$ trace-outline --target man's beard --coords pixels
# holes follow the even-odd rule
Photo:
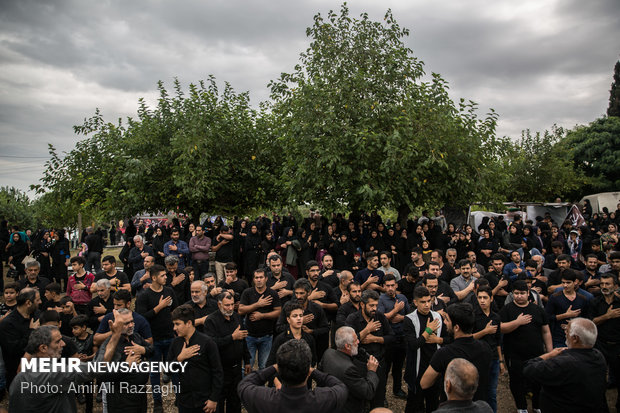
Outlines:
[[[351,347],[351,356],[356,356],[358,354],[358,350],[359,346],[357,345]]]
[[[234,310],[228,311],[226,311],[222,309],[221,312],[225,317],[230,317],[234,314]]]
[[[203,304],[204,302],[203,300],[202,302],[202,297],[198,296],[199,297],[192,296],[191,298],[193,303],[198,304]]]

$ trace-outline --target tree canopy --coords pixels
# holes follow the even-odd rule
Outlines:
[[[330,10],[326,19],[318,13],[307,33],[312,40],[309,48],[300,55],[300,62],[292,73],[283,73],[278,80],[271,82],[271,105],[276,121],[275,129],[286,160],[283,166],[286,179],[283,185],[294,201],[304,201],[331,210],[347,207],[352,210],[373,209],[387,206],[407,211],[413,206],[426,204],[467,206],[470,202],[494,200],[493,192],[485,190],[491,176],[498,171],[494,148],[496,115],[493,111],[483,119],[478,119],[474,102],[454,104],[447,94],[448,84],[436,73],[428,83],[420,81],[424,74],[423,65],[402,41],[410,32],[400,27],[389,10],[381,22],[371,21],[365,13],[359,19],[350,17],[348,8],[344,4],[338,14]]]

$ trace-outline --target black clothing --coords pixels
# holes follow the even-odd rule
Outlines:
[[[316,389],[310,390],[305,386],[297,387],[290,387],[284,384],[280,390],[263,386],[266,382],[274,378],[276,372],[275,367],[271,366],[246,376],[238,386],[238,392],[248,413],[288,413],[294,411],[300,413],[335,412],[341,411],[347,399],[347,388],[341,381],[334,377],[324,373],[319,370],[314,370],[309,379],[315,380],[317,384]]]
[[[191,408],[203,408],[208,400],[218,402],[222,388],[223,372],[220,360],[218,348],[213,339],[197,331],[196,330],[187,342],[187,346],[200,345],[199,353],[187,360],[187,364],[184,372],[179,374],[180,391],[176,393],[176,405]],[[177,337],[171,344],[167,358],[169,362],[176,361],[186,342],[183,337]]]
[[[208,294],[205,304],[201,307],[197,304],[190,300],[183,304],[191,306],[194,311],[194,318],[195,320],[209,315],[219,310],[217,303],[217,300],[213,298]],[[196,329],[201,333],[205,333],[204,325],[195,325]]]
[[[449,363],[456,358],[463,358],[471,362],[477,368],[479,375],[479,384],[473,399],[476,400],[486,400],[488,395],[489,377],[492,354],[491,350],[486,342],[473,339],[473,336],[457,338],[450,344],[442,347],[437,350],[430,361],[430,365],[435,371],[444,374]]]
[[[240,300],[240,304],[247,305],[251,305],[257,302],[263,294],[265,297],[270,296],[272,297],[272,303],[267,306],[261,307],[254,311],[262,313],[268,313],[273,311],[281,306],[280,300],[277,293],[269,288],[268,288],[262,293],[258,293],[254,286],[245,290],[242,295]],[[245,325],[248,331],[248,335],[254,337],[260,337],[268,335],[272,335],[274,330],[276,319],[261,319],[257,321],[251,321],[249,317],[250,313],[248,313],[245,318]]]
[[[220,287],[227,290],[232,289],[235,294],[235,301],[239,300],[241,295],[245,289],[249,288],[248,284],[244,279],[239,278],[236,280],[229,284],[224,281],[220,282]],[[268,286],[269,286],[269,281],[267,282]]]
[[[394,342],[395,337],[391,327],[385,315],[377,312],[373,320],[371,321],[379,321],[381,325],[380,329],[371,334],[377,337],[383,337],[384,343],[380,344],[380,343],[359,344],[359,348],[364,348],[368,353],[376,357],[380,361],[384,358],[386,346]],[[368,323],[362,315],[362,308],[360,310],[348,316],[346,320],[346,325],[353,328],[358,336],[362,330],[366,327]]]
[[[519,314],[531,315],[532,319],[530,323],[520,326],[511,332],[504,334],[504,353],[508,356],[515,357],[524,360],[539,356],[544,353],[544,342],[542,334],[542,327],[549,324],[547,315],[543,309],[539,306],[530,302],[526,307],[519,307],[513,301],[503,307],[499,314],[502,323],[510,322],[516,319]]]
[[[336,324],[336,329],[345,325],[348,316],[360,310],[356,308],[353,303],[350,301],[341,305],[338,309],[335,322]]]
[[[491,310],[488,317],[478,305],[477,305],[474,309],[475,320],[473,332],[475,333],[485,329],[490,320],[492,324],[498,326],[497,330],[495,334],[488,334],[479,339],[486,342],[489,346],[493,354],[493,360],[497,360],[499,357],[497,347],[501,345],[501,341],[502,337],[500,325],[501,321],[499,315]]]
[[[413,293],[416,286],[416,281],[412,282],[414,283],[408,281],[406,277],[404,277],[398,281],[397,286],[398,292],[399,292],[405,296],[409,302],[410,306],[413,302]]]
[[[146,412],[147,400],[147,392],[139,392],[128,394],[132,386],[140,386],[144,385],[148,382],[149,376],[149,372],[135,372],[131,371],[126,373],[120,372],[100,373],[99,376],[102,382],[110,382],[115,391],[106,393],[107,407],[109,412]],[[121,336],[116,347],[112,360],[115,362],[125,361],[127,357],[125,353],[125,347],[134,345],[132,343],[145,347],[146,352],[141,359],[146,360],[150,359],[153,353],[153,346],[147,342],[139,334],[135,333],[131,336]],[[110,341],[111,337],[108,337],[104,342],[98,351],[95,362],[103,362],[106,348]],[[121,391],[120,382],[127,383],[127,390]]]
[[[286,330],[276,336],[273,340],[268,358],[266,364],[267,365],[271,365],[276,364],[276,357],[277,351],[280,347],[282,345],[288,341],[295,338],[292,332],[287,328]],[[315,366],[317,362],[316,342],[312,334],[310,334],[303,331],[301,333],[301,339],[305,341],[310,348],[312,356],[311,366]]]
[[[548,360],[537,358],[526,361],[523,373],[526,378],[538,383],[542,386],[540,405],[542,411],[552,413],[590,412],[597,413],[608,412],[606,397],[606,366],[605,359],[599,351],[594,349],[567,349],[555,357]]]
[[[295,278],[287,271],[283,269],[279,279],[275,278],[272,273],[268,276],[266,285],[270,290],[273,286],[273,285],[280,281],[286,281],[286,286],[283,287],[283,289],[293,291],[293,286],[295,282]],[[282,304],[286,303],[294,296],[294,292],[293,294],[281,298],[280,300]],[[275,292],[280,291],[278,290],[274,290]]]
[[[436,413],[446,413],[450,412],[469,413],[492,413],[493,411],[489,405],[484,401],[479,400],[474,402],[470,400],[455,400],[451,401],[447,401],[441,404],[438,409],[433,412]]]
[[[159,341],[174,337],[173,325],[171,317],[171,313],[178,305],[174,292],[171,288],[164,286],[162,290],[158,292],[154,291],[152,288],[144,289],[142,293],[137,296],[135,304],[136,313],[137,312],[147,319],[150,324],[154,341]],[[172,297],[172,304],[164,308],[157,313],[153,310],[159,303],[161,297],[165,298]]]
[[[87,314],[89,318],[89,327],[94,331],[96,331],[101,321],[98,318],[112,312],[114,308],[113,296],[110,294],[107,301],[102,300],[99,296],[95,296],[88,305]],[[94,310],[95,307],[99,307],[99,305],[103,305],[106,309],[106,312],[102,314],[96,314]]]
[[[213,339],[217,345],[220,353],[221,361],[224,370],[240,365],[241,361],[249,364],[250,357],[245,340],[233,340],[232,334],[242,322],[241,318],[235,311],[228,321],[219,310],[206,319],[204,327],[205,333]]]
[[[377,388],[379,384],[379,378],[376,372],[367,370],[361,371],[350,356],[340,351],[333,349],[328,349],[324,354],[319,366],[320,370],[337,378],[345,384],[348,390],[348,396],[347,401],[342,411],[344,413],[356,413],[365,411],[367,402],[373,399]]]
[[[620,318],[612,318],[597,325],[598,332],[597,341],[611,342],[612,343],[620,344]],[[620,299],[614,293],[612,303],[608,304],[602,295],[594,298],[591,303],[590,308],[590,314],[592,319],[606,314],[610,307],[616,308],[620,308]]]
[[[318,337],[329,333],[329,325],[325,313],[320,305],[310,301],[309,300],[303,314],[305,316],[311,314],[315,317],[311,322],[305,324],[309,329],[313,330],[312,334],[315,339],[318,339]],[[282,333],[288,329],[288,325],[285,312],[283,310],[277,320],[275,329],[276,333]]]
[[[106,279],[110,282],[112,286],[114,291],[119,290],[117,288],[127,284],[131,284],[128,276],[125,272],[121,271],[116,271],[115,275],[111,277],[104,271],[101,271],[95,275],[95,280],[92,282],[95,283],[101,279]]]
[[[0,323],[0,344],[2,351],[2,355],[5,362],[7,389],[15,377],[21,358],[25,351],[29,338],[30,334],[33,330],[30,327],[30,318],[24,318],[15,307],[15,310],[6,316]]]
[[[84,241],[86,244],[88,248],[88,252],[97,252],[101,254],[103,253],[103,242],[100,236],[94,233],[87,236]]]
[[[185,277],[181,282],[173,286],[172,282],[175,276],[179,276],[181,274],[185,274],[181,271],[177,270],[174,274],[166,271],[166,275],[167,279],[166,286],[171,288],[175,292],[177,302],[183,303],[191,299],[191,284],[187,275]]]

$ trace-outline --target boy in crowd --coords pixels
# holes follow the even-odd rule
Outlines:
[[[77,348],[78,357],[81,362],[87,362],[93,360],[97,350],[93,345],[93,335],[87,331],[88,325],[88,317],[85,315],[78,315],[71,320],[70,325],[72,329],[73,337],[73,341]],[[81,404],[86,404],[86,413],[91,413],[93,408],[93,392],[87,391],[84,393],[78,393],[77,398]]]
[[[57,282],[53,282],[47,285],[46,285],[44,294],[45,300],[42,306],[42,311],[49,309],[55,310],[59,312],[61,311],[60,306],[60,302],[61,288],[60,284],[56,283]]]
[[[19,284],[16,282],[10,282],[5,285],[4,290],[4,303],[0,304],[0,322],[9,312],[14,310],[17,304],[17,297],[19,290]]]

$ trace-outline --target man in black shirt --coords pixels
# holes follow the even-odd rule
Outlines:
[[[84,241],[88,248],[88,253],[87,253],[85,269],[87,272],[91,272],[94,265],[94,273],[99,272],[101,268],[101,256],[103,252],[103,241],[99,235],[94,233],[92,227],[88,227],[86,230],[87,235]]]
[[[168,255],[164,260],[166,268],[166,285],[172,288],[176,295],[176,301],[179,303],[183,303],[187,301],[191,298],[190,287],[191,282],[186,274],[178,269],[179,258],[175,255]]]
[[[317,360],[321,359],[324,352],[329,346],[329,324],[325,313],[321,307],[317,304],[308,300],[308,297],[311,291],[311,286],[308,280],[302,278],[295,281],[294,288],[295,297],[303,310],[303,322],[302,331],[313,335],[316,347]],[[285,331],[288,326],[286,313],[282,311],[278,319],[276,326],[276,333],[281,333]]]
[[[151,269],[151,276],[152,282],[149,288],[144,290],[137,298],[135,303],[136,311],[143,316],[149,321],[151,327],[153,338],[153,354],[150,361],[160,362],[168,353],[169,349],[174,337],[174,333],[172,325],[171,313],[178,305],[175,293],[171,288],[166,286],[167,277],[165,269],[159,265],[154,265]],[[153,393],[154,404],[156,411],[163,411],[161,393]],[[160,374],[158,372],[150,374],[151,384],[158,387],[160,384]]]
[[[500,253],[496,253],[491,258],[492,271],[486,272],[483,277],[488,280],[496,304],[501,310],[508,294],[507,290],[508,282],[504,277],[503,270],[505,264],[504,255]]]
[[[134,332],[134,321],[130,309],[123,308],[113,311],[114,322],[110,319],[109,323],[111,334],[104,342],[98,351],[95,362],[124,362],[133,365],[151,357],[153,352],[153,347],[142,338],[138,333]],[[147,412],[147,392],[130,393],[129,389],[136,388],[133,386],[145,386],[150,375],[137,369],[126,373],[120,372],[112,372],[100,375],[102,382],[107,384],[107,388],[114,389],[114,391],[106,391],[107,408],[109,412]],[[157,393],[161,398],[161,391],[159,387],[159,380],[153,384],[153,398]],[[154,413],[163,412],[160,404],[159,410],[156,403],[154,409]],[[122,391],[121,382],[127,385],[126,390]]]
[[[268,262],[270,273],[267,282],[267,287],[275,291],[280,299],[280,303],[285,303],[293,297],[293,286],[295,282],[295,278],[287,271],[286,272],[283,268],[282,258],[278,254],[274,253],[268,257]]]
[[[250,374],[252,367],[250,363],[250,355],[247,348],[246,339],[248,332],[242,328],[242,319],[234,310],[235,301],[233,295],[226,291],[217,296],[219,310],[205,321],[205,333],[211,337],[217,345],[223,370],[223,381],[221,397],[218,402],[219,411],[227,413],[241,413],[241,403],[237,391],[237,387],[242,378],[242,363],[245,363],[245,375]]]
[[[480,286],[476,292],[478,304],[474,308],[475,319],[474,326],[474,339],[486,341],[493,353],[493,359],[491,363],[489,375],[489,389],[488,396],[486,400],[495,413],[497,410],[497,400],[496,400],[498,380],[500,371],[505,372],[505,366],[501,351],[501,341],[500,318],[498,314],[492,311],[493,296],[489,286]]]
[[[248,331],[248,335],[246,338],[248,349],[250,353],[250,365],[253,366],[257,351],[258,353],[258,363],[259,369],[264,368],[271,348],[275,323],[281,312],[281,304],[277,293],[266,286],[265,269],[258,269],[254,271],[254,286],[247,289],[242,294],[239,307],[239,315],[245,316],[245,325]]]
[[[352,280],[347,287],[349,301],[341,305],[338,310],[335,322],[337,329],[345,325],[347,317],[351,314],[357,312],[360,308],[361,296],[362,292],[360,284]]]
[[[112,291],[115,292],[122,288],[131,291],[131,285],[128,276],[124,272],[116,270],[116,260],[114,256],[108,255],[103,258],[101,265],[103,271],[99,272],[95,275],[95,281],[102,279],[108,279],[111,284]],[[94,282],[90,288],[91,294],[96,293],[96,285]]]
[[[440,268],[440,264],[433,261],[428,264],[428,275],[433,275],[438,279],[438,284],[436,292],[431,291],[431,295],[444,302],[447,306],[450,304],[458,301],[456,295],[450,286],[449,282],[443,280]],[[443,266],[445,268],[450,265],[447,264]]]
[[[179,390],[176,395],[176,404],[180,413],[195,413],[200,412],[215,413],[222,389],[223,379],[223,372],[218,349],[216,343],[209,337],[197,331],[194,325],[195,313],[189,305],[182,305],[172,312],[172,319],[177,336],[171,344],[167,357],[168,361],[187,362],[184,371],[179,374]]]
[[[446,370],[449,363],[456,358],[462,358],[471,362],[477,369],[479,373],[479,383],[478,388],[474,396],[474,400],[486,400],[488,393],[488,383],[492,354],[491,349],[486,342],[475,340],[472,333],[474,325],[474,316],[472,306],[468,303],[456,303],[447,308],[447,314],[452,326],[454,341],[449,344],[438,349],[432,357],[429,366],[421,379],[420,384],[423,389],[430,388]]]
[[[568,348],[557,348],[536,358],[528,360],[525,364],[523,373],[525,377],[541,386],[541,408],[545,413],[588,412],[604,413],[608,412],[606,397],[606,364],[604,358],[598,350],[593,349],[597,336],[597,328],[592,321],[582,318],[575,318],[570,321],[566,329],[566,339]]]
[[[204,324],[209,315],[217,310],[217,300],[211,296],[208,291],[209,290],[207,285],[204,281],[196,280],[191,285],[191,300],[186,303],[188,305],[192,307],[195,316],[194,325],[199,332],[204,333]]]
[[[609,273],[601,274],[599,285],[602,295],[595,297],[591,303],[590,313],[593,318],[593,322],[598,326],[598,335],[596,343],[596,348],[601,351],[605,358],[609,368],[610,373],[616,378],[620,378],[620,299],[615,293],[618,288],[618,280],[613,274]],[[620,411],[620,396],[616,400],[616,409]],[[619,390],[620,395],[620,380],[616,379],[616,386]]]
[[[339,301],[333,289],[327,284],[320,280],[320,272],[318,262],[311,260],[306,263],[306,275],[312,289],[312,292],[307,299],[319,305],[323,309],[328,320],[334,320],[339,306]]]
[[[217,283],[218,284],[225,279],[225,264],[233,261],[233,236],[232,231],[227,225],[222,226],[219,234],[214,238],[211,250],[216,253],[215,258],[215,263]]]
[[[40,294],[44,294],[45,288],[50,281],[47,278],[39,276],[40,268],[40,263],[37,261],[29,261],[25,267],[26,277],[19,281],[20,285],[20,289],[27,288],[33,288],[39,291]]]
[[[413,302],[413,293],[417,283],[419,280],[419,272],[415,266],[409,266],[406,272],[404,277],[399,280],[397,284],[398,286],[398,291],[406,297],[411,306]]]
[[[445,298],[446,297],[443,293],[439,295],[442,297],[442,298],[437,297],[439,287],[443,282],[443,286],[448,284],[438,279],[435,275],[431,274],[427,274],[422,278],[421,285],[422,286],[428,289],[431,297],[431,309],[439,313],[444,317],[447,305],[443,298]]]
[[[412,413],[424,410],[427,413],[434,411],[438,407],[440,389],[438,384],[433,385],[426,389],[421,389],[420,380],[428,367],[432,357],[447,335],[447,330],[444,325],[442,317],[439,313],[432,310],[432,296],[427,288],[420,286],[415,288],[413,302],[417,309],[405,317],[403,329],[407,347],[406,365],[404,378],[408,386],[408,392],[405,413]]]
[[[240,397],[249,413],[295,412],[302,413],[333,412],[340,412],[346,403],[347,397],[347,388],[341,381],[334,377],[317,370],[310,370],[312,355],[308,344],[302,340],[290,340],[281,346],[276,355],[277,364],[248,375],[239,385],[238,389]],[[264,386],[265,382],[272,380],[277,373],[283,384],[280,389]],[[318,384],[314,389],[310,390],[306,383],[310,378]]]
[[[510,388],[519,413],[527,410],[526,393],[529,385],[533,393],[532,405],[535,410],[540,408],[539,396],[540,392],[540,386],[527,380],[523,375],[523,366],[526,360],[539,356],[546,351],[552,351],[552,341],[547,314],[541,307],[529,301],[528,287],[524,280],[518,280],[513,283],[512,293],[514,301],[507,304],[500,310],[501,331],[504,335],[504,353],[510,380]]]
[[[362,292],[361,305],[360,310],[348,316],[346,321],[346,325],[353,328],[359,336],[361,347],[376,358],[380,364],[377,371],[380,381],[371,407],[380,407],[384,406],[386,389],[387,373],[385,366],[385,348],[394,342],[395,337],[387,318],[382,314],[377,312],[379,298],[379,294],[371,288]]]
[[[234,295],[237,297],[236,299],[237,303],[241,295],[245,289],[249,288],[248,283],[244,280],[237,277],[238,270],[237,266],[234,262],[230,262],[225,265],[225,280],[218,285],[220,287],[225,290],[232,290]]]
[[[16,374],[21,358],[23,355],[31,332],[39,326],[39,322],[34,320],[33,315],[41,303],[40,293],[33,289],[27,288],[20,291],[16,301],[16,308],[4,318],[0,324],[0,345],[5,364],[6,374],[6,383],[8,388]]]
[[[322,268],[320,273],[321,279],[324,282],[334,289],[337,288],[339,283],[338,272],[333,266],[333,257],[329,254],[325,254],[322,258]]]
[[[106,314],[111,313],[114,308],[113,298],[111,294],[111,283],[106,279],[101,279],[96,282],[96,296],[92,299],[88,305],[87,314],[89,318],[89,326],[95,332],[99,325]]]

